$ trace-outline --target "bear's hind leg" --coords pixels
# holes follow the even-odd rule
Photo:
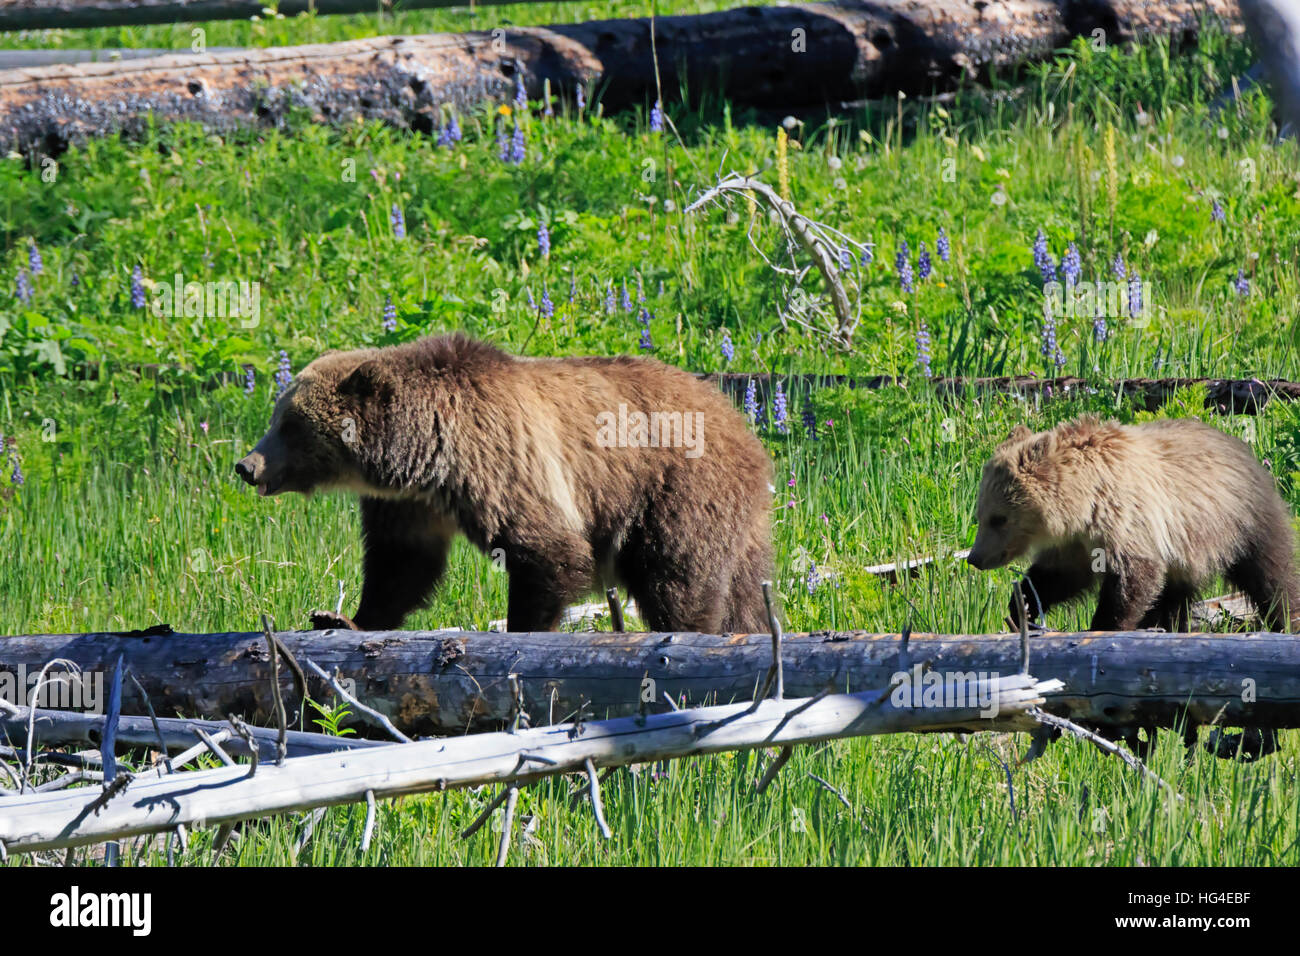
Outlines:
[[[566,605],[582,597],[591,589],[594,564],[590,547],[580,539],[558,537],[543,553],[506,547],[506,569],[509,575],[507,626],[510,632],[553,631],[558,625]]]
[[[1138,629],[1160,628],[1170,633],[1188,631],[1190,606],[1197,598],[1197,591],[1189,585],[1172,581],[1168,581],[1153,605],[1138,623]]]
[[[1274,548],[1272,553],[1266,548],[1242,558],[1226,572],[1225,577],[1248,595],[1269,630],[1281,633],[1292,633],[1292,622],[1300,612],[1300,605],[1288,536],[1286,549]]]

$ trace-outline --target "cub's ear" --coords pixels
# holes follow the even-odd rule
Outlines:
[[[1021,441],[1032,436],[1033,432],[1028,427],[1023,424],[1019,424],[1013,429],[1009,435],[998,447],[1003,448]]]
[[[366,400],[376,399],[384,401],[391,399],[396,390],[398,382],[396,376],[386,364],[376,359],[372,359],[362,363],[340,382],[337,388],[340,395]]]

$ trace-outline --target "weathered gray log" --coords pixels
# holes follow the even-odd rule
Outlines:
[[[1099,382],[1074,376],[1048,378],[1020,375],[993,377],[940,377],[922,383],[944,396],[958,396],[1009,393],[1048,398],[1073,396],[1082,392],[1114,396],[1122,394],[1144,410],[1153,411],[1180,389],[1201,385],[1206,389],[1205,407],[1220,412],[1230,411],[1236,414],[1256,414],[1270,401],[1300,401],[1300,383],[1284,380],[1189,378],[1136,378]],[[804,395],[821,388],[842,386],[851,388],[880,389],[900,381],[885,375],[857,377],[835,374],[804,373],[789,375],[762,373],[729,372],[725,373],[701,373],[701,377],[716,385],[736,401],[741,402],[750,382],[754,381],[758,396],[765,404],[776,383],[780,382],[786,393]]]
[[[701,15],[661,17],[654,21],[654,47],[648,17],[456,34],[380,37],[339,43],[221,53],[181,54],[117,64],[82,64],[0,72],[0,150],[56,154],[72,141],[121,131],[136,132],[153,121],[194,120],[214,129],[280,123],[291,110],[334,123],[364,116],[425,132],[441,127],[444,105],[468,111],[485,101],[510,98],[518,77],[536,100],[546,84],[564,96],[583,84],[609,108],[655,101],[659,92],[720,95],[736,103],[795,109],[900,92],[926,94],[1049,56],[1073,37],[1102,33],[1110,44],[1148,34],[1194,36],[1207,15],[1239,27],[1236,0],[1006,0],[957,5],[942,0],[878,0],[871,2],[754,7]]]
[[[354,682],[355,694],[409,735],[457,734],[499,728],[510,718],[514,701],[508,676],[516,673],[533,726],[567,720],[580,711],[598,719],[662,707],[663,694],[692,703],[750,700],[771,665],[771,635],[604,633],[354,632],[281,632],[285,647]],[[1063,680],[1066,690],[1049,698],[1046,710],[1114,734],[1145,726],[1174,726],[1186,709],[1190,723],[1300,727],[1300,639],[1278,634],[1049,633],[1032,638],[1031,671],[1041,678]],[[0,638],[0,671],[36,673],[44,662],[59,657],[75,661],[87,673],[110,674],[118,653],[146,689],[159,715],[223,716],[232,712],[255,724],[270,724],[273,705],[265,640],[256,632],[135,637],[99,634]],[[829,631],[785,635],[783,657],[787,694],[813,696],[833,680],[836,690],[853,691],[888,686],[900,666],[900,635]],[[1019,672],[1019,639],[1012,635],[912,635],[905,657],[941,672]],[[309,693],[318,701],[330,700],[319,680],[309,675]],[[286,701],[298,706],[290,677],[281,675]],[[124,710],[138,706],[128,694]]]
[[[135,778],[122,793],[105,800],[101,787],[0,798],[0,843],[9,851],[36,851],[91,844],[185,826],[213,826],[289,811],[399,795],[502,782],[520,785],[548,776],[614,766],[769,746],[785,747],[847,737],[911,731],[956,730],[1027,730],[1039,724],[1025,712],[1056,686],[1020,673],[968,686],[972,698],[993,702],[994,716],[982,716],[979,706],[896,706],[889,689],[808,699],[762,700],[758,705],[734,704],[501,733],[384,746],[341,754],[326,754],[286,760],[282,767],[263,765],[251,777],[244,766]]]
[[[38,747],[75,747],[92,749],[100,747],[105,716],[90,713],[37,708],[33,731],[34,745]],[[226,722],[160,717],[158,721],[163,743],[170,753],[190,749],[198,740],[194,730],[199,729],[211,735],[223,729],[230,730],[233,735],[221,746],[234,757],[251,757],[251,746]],[[381,745],[380,741],[291,730],[287,732],[287,755],[293,757]],[[158,736],[149,717],[120,716],[116,738],[118,751],[158,747]],[[7,741],[10,746],[25,747],[30,709],[20,706],[13,714],[0,708],[0,741]],[[277,753],[278,730],[256,727],[247,727],[259,750],[259,759],[275,760]]]

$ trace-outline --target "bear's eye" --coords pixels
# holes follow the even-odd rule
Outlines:
[[[1007,519],[1005,515],[993,515],[988,521],[989,526],[995,528],[1005,526]]]

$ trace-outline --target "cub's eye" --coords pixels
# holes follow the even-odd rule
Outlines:
[[[1007,519],[1005,515],[996,515],[991,517],[988,521],[989,527],[998,528],[1004,526],[1006,523]]]

